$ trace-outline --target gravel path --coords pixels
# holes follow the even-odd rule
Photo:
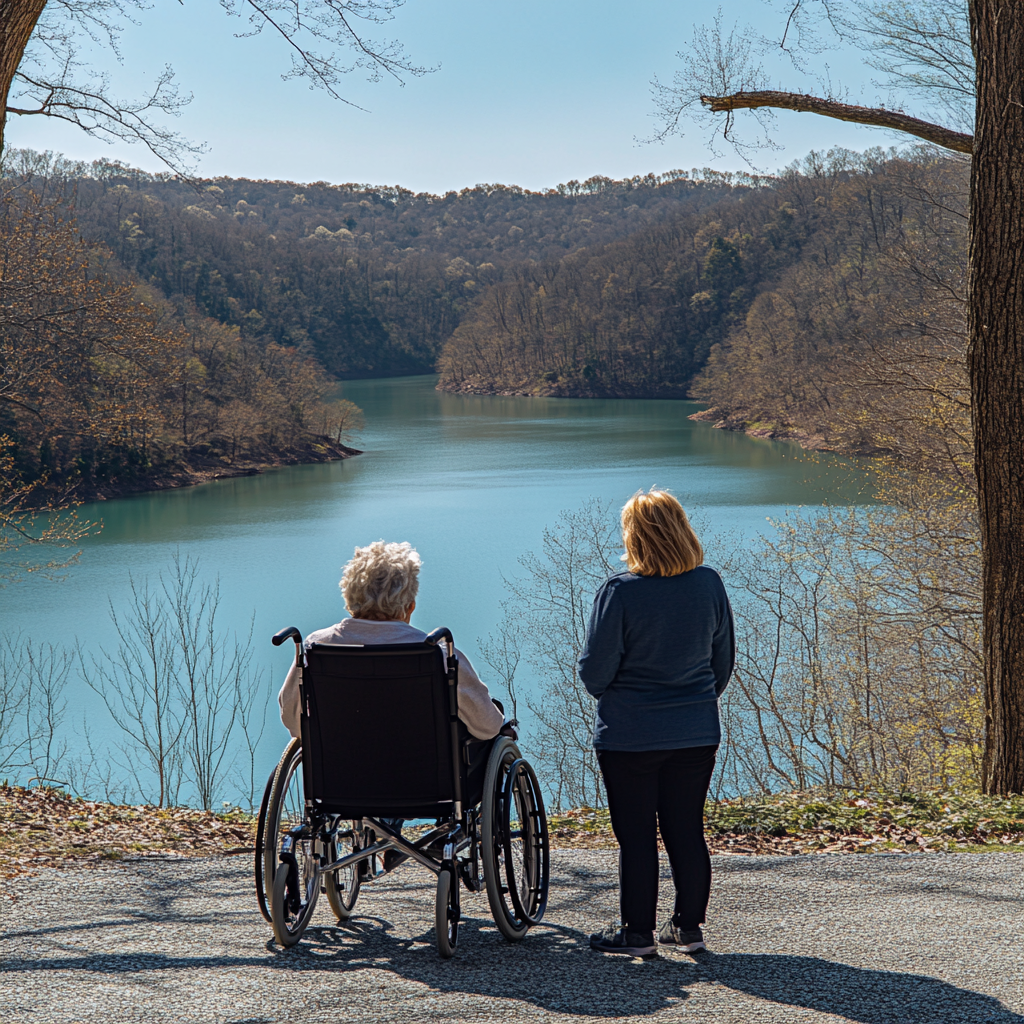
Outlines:
[[[615,855],[605,851],[559,851],[554,855],[552,898],[546,922],[517,947],[502,941],[489,918],[485,896],[466,896],[458,955],[441,962],[433,947],[433,878],[410,865],[360,894],[361,916],[344,928],[334,926],[324,900],[300,947],[278,950],[255,906],[247,858],[127,861],[104,868],[52,870],[14,881],[0,901],[0,1020],[7,1022],[145,1022],[260,1024],[283,1021],[577,1021],[587,1018],[639,1021],[834,1022],[959,1024],[1024,1022],[1024,858],[1014,854],[813,856],[782,858],[718,857],[707,935],[713,952],[692,957],[671,952],[646,961],[601,956],[586,948],[586,932],[614,915],[616,899]]]

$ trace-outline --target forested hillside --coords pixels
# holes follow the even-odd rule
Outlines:
[[[442,388],[459,391],[562,395],[684,395],[695,373],[703,367],[711,347],[744,315],[761,282],[799,258],[805,228],[779,200],[773,188],[735,188],[705,213],[684,213],[669,222],[645,228],[620,241],[583,250],[560,259],[520,265],[491,287],[446,345],[439,364]]]
[[[791,432],[830,448],[872,454],[888,453],[919,467],[950,472],[971,487],[970,405],[965,361],[968,162],[924,153],[917,158],[877,162],[849,154],[834,154],[831,173],[787,176],[775,190],[797,212],[812,204],[818,227],[802,246],[801,258],[763,285],[743,319],[732,325],[691,386],[692,395],[711,404],[707,417],[728,425],[779,436]]]
[[[538,194],[514,186],[484,185],[442,195],[416,194],[401,188],[220,179],[194,185],[165,176],[153,176],[108,163],[77,170],[76,216],[83,234],[108,246],[127,269],[168,297],[188,299],[203,313],[240,329],[243,337],[259,345],[275,343],[315,357],[332,374],[343,377],[432,372],[443,344],[485,291],[511,269],[607,242],[713,204],[731,191],[727,179],[712,174],[695,181],[678,172],[620,181],[597,177]]]
[[[835,377],[837,359],[856,362],[859,351],[887,343],[879,310],[919,320],[934,315],[934,274],[965,255],[962,223],[950,206],[952,192],[964,184],[959,162],[925,153],[900,157],[875,151],[862,156],[841,151],[811,158],[775,179],[733,188],[712,207],[641,229],[625,239],[513,269],[491,288],[453,334],[441,357],[442,386],[451,390],[562,395],[695,395],[718,406],[718,417],[738,426],[761,420],[818,431],[833,399],[823,391],[825,367]],[[918,253],[917,270],[908,269],[908,245]]]
[[[233,327],[201,313],[191,301],[179,295],[171,301],[149,286],[139,284],[104,248],[82,239],[59,178],[44,183],[8,177],[0,190],[0,555],[26,538],[33,508],[60,506],[64,501],[253,471],[261,465],[342,457],[349,451],[342,444],[359,421],[358,409],[329,395],[334,384],[315,361],[293,348],[249,342]]]
[[[497,184],[434,196],[393,188],[226,179],[191,183],[114,164],[70,165],[28,151],[8,158],[8,176],[36,194],[66,235],[73,216],[87,240],[90,288],[104,275],[174,339],[184,362],[158,371],[163,414],[182,451],[213,444],[220,458],[235,459],[239,446],[257,435],[276,445],[287,422],[341,437],[323,406],[327,378],[440,371],[443,389],[487,393],[698,397],[713,406],[709,416],[727,425],[775,434],[813,435],[826,446],[862,451],[899,451],[906,429],[880,428],[894,373],[909,380],[927,357],[931,382],[939,365],[954,373],[960,365],[964,168],[957,160],[921,152],[813,155],[774,179],[671,172],[618,182],[598,177],[539,193]],[[133,460],[150,464],[147,427],[139,444],[107,430],[102,446],[78,427],[19,449],[29,475],[67,473],[71,464],[122,475]],[[48,407],[79,408],[80,402],[47,383]],[[127,334],[138,346],[152,329],[134,326]],[[47,433],[18,421],[16,434]]]
[[[674,221],[682,211],[704,210],[732,192],[730,181],[713,173],[693,179],[677,172],[622,181],[598,177],[535,194],[513,186],[481,186],[442,196],[418,195],[399,188],[238,180],[188,182],[108,163],[75,164],[49,154],[6,152],[0,189],[0,469],[7,506],[29,516],[32,507],[251,470],[263,465],[337,457],[360,420],[359,410],[330,398],[331,378],[431,371],[447,338],[490,287],[521,268]]]

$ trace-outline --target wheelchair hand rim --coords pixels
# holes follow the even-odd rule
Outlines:
[[[269,775],[261,802],[257,823],[257,831],[255,845],[255,856],[254,871],[258,903],[261,914],[268,923],[272,922],[271,912],[267,897],[267,890],[265,866],[266,832],[266,820],[272,788],[276,772],[276,768]]]
[[[549,845],[547,841],[546,815],[536,776],[529,762],[521,757],[510,764],[502,790],[502,803],[504,814],[502,826],[504,855],[509,884],[508,889],[516,914],[522,922],[531,927],[540,923],[545,912],[548,898],[549,864]],[[527,814],[533,819],[526,830],[528,835],[523,837],[524,845],[529,841],[536,868],[536,877],[532,881],[528,878],[530,907],[524,906],[517,882],[515,861],[512,848],[512,838],[509,827],[512,802],[515,798],[515,788],[520,775],[524,778],[529,789]]]

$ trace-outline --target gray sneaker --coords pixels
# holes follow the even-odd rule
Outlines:
[[[659,931],[658,940],[660,944],[670,944],[678,946],[683,952],[692,953],[698,950],[707,950],[701,928],[684,930],[679,928],[670,919],[664,923]]]
[[[617,927],[613,924],[607,928],[590,936],[590,947],[599,952],[611,954],[622,954],[639,957],[651,956],[657,953],[653,931],[639,932]]]

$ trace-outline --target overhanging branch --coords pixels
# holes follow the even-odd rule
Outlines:
[[[730,113],[743,109],[772,108],[814,113],[840,120],[891,129],[921,138],[928,142],[953,151],[968,154],[973,153],[973,136],[953,131],[938,125],[891,110],[858,106],[802,94],[770,90],[744,91],[724,96],[700,96],[701,101],[712,113]]]

